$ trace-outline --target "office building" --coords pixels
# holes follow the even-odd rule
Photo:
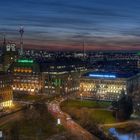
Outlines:
[[[42,75],[43,89],[43,93],[50,94],[55,94],[59,95],[62,94],[66,94],[76,92],[79,90],[79,78],[81,74],[86,71],[86,68],[83,66],[84,65],[78,62],[70,60],[72,59],[64,60],[60,59],[62,60],[58,60],[51,62],[47,62],[43,64],[42,65]]]
[[[7,107],[11,107],[13,104],[13,93],[12,86],[11,88],[12,82],[11,75],[7,75],[7,74],[1,72],[0,75],[0,109],[7,108]]]
[[[35,60],[29,59],[18,59],[17,61],[12,64],[9,70],[9,71],[12,75],[13,79],[13,82],[12,87],[14,92],[18,92],[29,93],[33,94],[36,93],[40,93],[41,91],[42,86],[41,83],[40,69],[39,64],[34,61]]]
[[[121,94],[122,93],[133,95],[138,89],[139,88],[140,74],[134,73],[125,73],[117,72],[119,73],[113,72],[103,72],[98,71],[94,72],[90,72],[86,73],[81,77],[80,84],[80,89],[78,95],[79,97],[86,98],[90,98],[100,100],[109,100],[107,101],[117,100]]]

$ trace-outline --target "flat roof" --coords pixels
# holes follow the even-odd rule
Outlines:
[[[107,72],[97,71],[95,72],[90,72],[83,74],[83,76],[91,78],[96,78],[99,79],[99,78],[103,79],[101,78],[105,79],[109,79],[124,78],[129,78],[134,76],[138,74],[138,72],[127,72],[129,73],[125,72]]]

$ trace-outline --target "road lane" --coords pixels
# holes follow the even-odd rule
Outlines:
[[[57,101],[55,100],[50,103],[49,102],[48,109],[56,118],[60,118],[62,125],[70,132],[74,135],[78,137],[81,140],[99,140],[98,138],[94,136],[86,130],[83,128],[78,124],[71,119],[70,115],[69,115],[66,113],[61,111],[60,107],[60,103],[64,100],[61,100],[61,99]]]

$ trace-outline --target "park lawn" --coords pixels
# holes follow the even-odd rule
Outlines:
[[[81,101],[77,100],[67,100],[69,101],[64,101],[61,105],[62,110],[72,116],[72,118],[73,118],[77,121],[79,120],[93,122],[98,124],[115,123],[116,121],[114,117],[113,116],[111,111],[104,109],[108,107],[109,107],[111,103],[109,102],[97,101],[99,102],[86,100]]]
[[[105,110],[88,110],[90,111],[91,119],[92,119],[98,123],[101,124],[115,123],[116,121],[116,120],[113,116],[111,111]]]
[[[106,108],[110,106],[111,104],[111,102],[102,101],[98,101],[84,100],[83,101],[77,100],[66,100],[68,101],[64,101],[61,105],[63,107],[71,107],[80,108],[84,107],[91,108]]]
[[[84,120],[90,122],[92,122],[98,124],[102,124],[115,123],[116,121],[116,120],[113,116],[111,111],[106,110],[102,109],[98,109],[84,108],[80,108],[80,109],[72,107],[72,108],[63,107],[62,110],[67,113],[74,119],[77,121],[81,120],[84,121]]]

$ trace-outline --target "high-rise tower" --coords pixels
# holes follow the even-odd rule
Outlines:
[[[5,53],[6,47],[6,36],[4,32],[3,36],[3,40],[2,49],[1,47],[2,54]]]
[[[21,25],[19,32],[20,34],[20,53],[19,51],[20,56],[23,56],[23,39],[24,29]]]
[[[4,33],[3,38],[3,46],[6,46],[6,35]]]
[[[85,60],[85,55],[86,57],[85,50],[85,40],[83,40],[83,60]]]
[[[17,59],[18,54],[16,50],[16,44],[10,41],[6,41],[6,38],[4,33],[3,37],[3,41],[2,52],[2,57],[3,71],[7,72],[7,71],[12,63]]]

